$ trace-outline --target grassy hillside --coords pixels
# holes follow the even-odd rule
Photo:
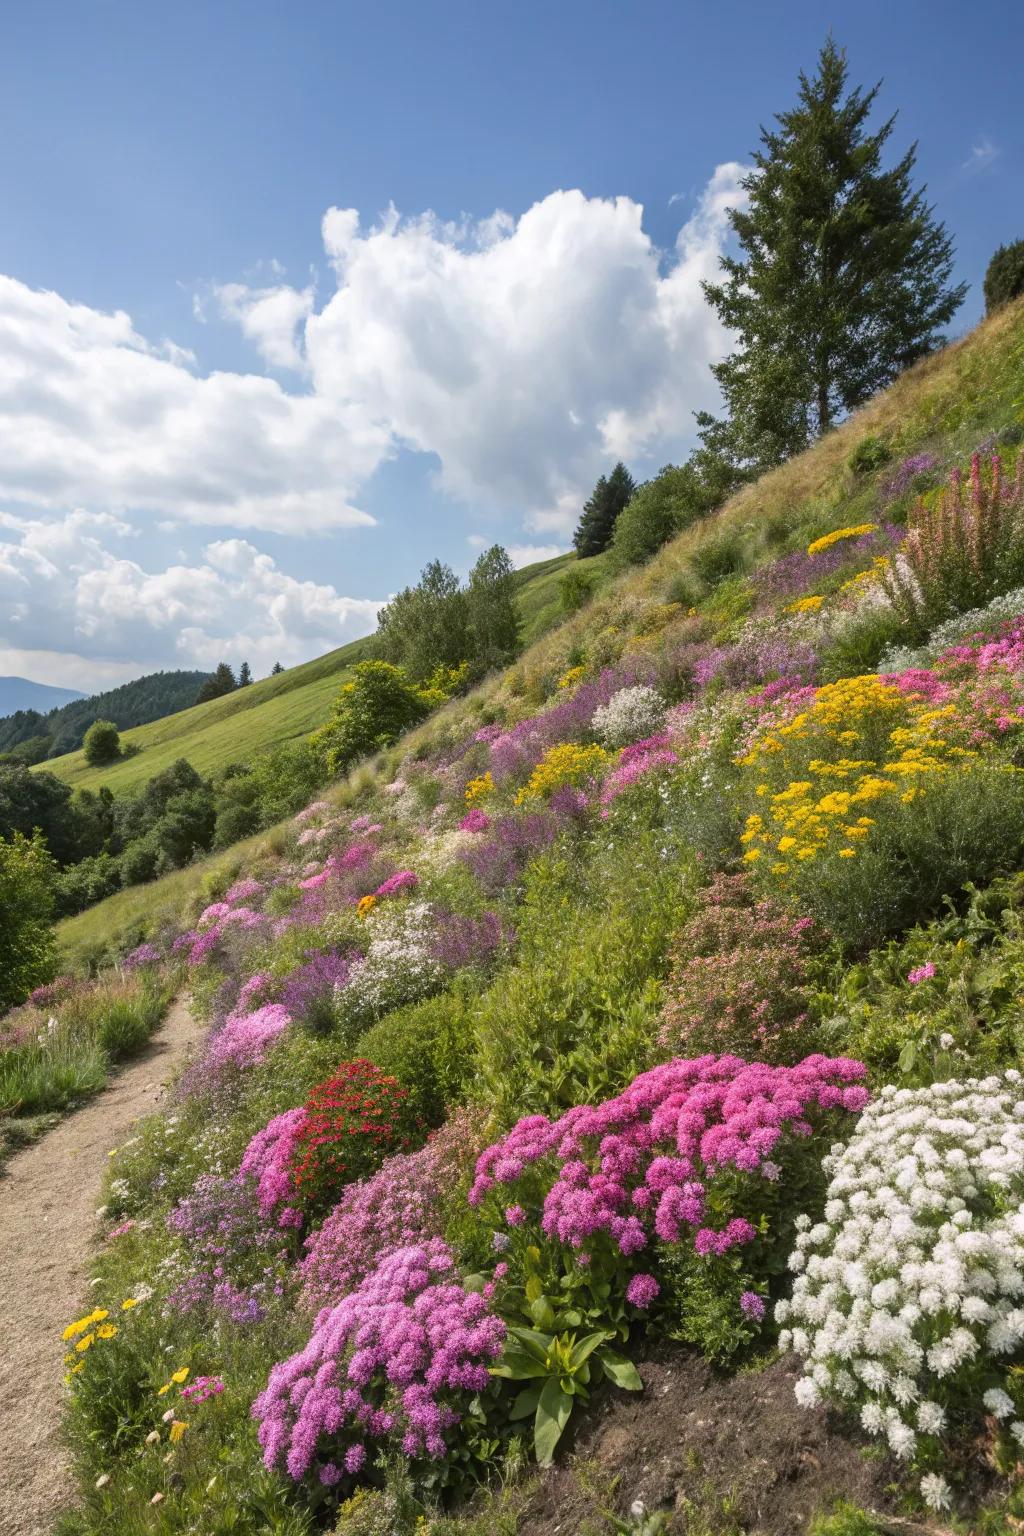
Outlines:
[[[136,788],[183,756],[202,774],[213,773],[234,761],[244,761],[259,752],[300,738],[325,722],[349,668],[367,654],[371,642],[367,637],[225,696],[171,715],[149,725],[123,732],[123,741],[139,748],[139,754],[109,766],[91,767],[80,750],[39,764],[77,789],[109,786],[115,793]],[[561,617],[558,579],[575,556],[567,555],[525,567],[517,573],[518,597],[523,617],[524,637],[528,645]],[[603,556],[577,563],[600,581],[604,571]]]
[[[752,567],[806,525],[833,526],[839,511],[851,523],[864,519],[875,504],[878,478],[854,475],[847,462],[855,446],[869,436],[885,441],[892,459],[934,449],[952,463],[985,437],[1024,423],[1024,305],[1018,303],[992,317],[963,339],[908,371],[897,383],[803,455],[740,491],[714,516],[695,525],[666,546],[651,563],[609,580],[603,555],[580,564],[595,570],[599,592],[578,614],[559,623],[558,578],[574,557],[567,555],[522,570],[520,595],[526,630],[537,635],[518,664],[411,733],[404,746],[413,751],[495,702],[541,699],[582,649],[616,645],[651,608],[676,598],[680,581],[689,596],[694,553],[726,536],[738,540],[743,562]],[[183,755],[202,771],[308,730],[325,718],[344,669],[358,659],[363,640],[245,690],[128,734],[148,747],[140,756],[110,770],[90,770],[78,753],[45,765],[77,785],[129,788]],[[140,932],[152,915],[172,912],[234,858],[233,849],[147,886],[123,891],[60,925],[61,946],[70,964]],[[243,846],[247,858],[266,840],[258,838]]]
[[[263,1535],[568,1536],[741,1535],[885,1536],[897,1530],[1011,1535],[1024,1517],[1024,1001],[1024,477],[994,490],[1024,443],[1024,302],[918,369],[817,448],[756,485],[538,640],[515,666],[439,713],[278,829],[87,916],[97,940],[143,944],[123,965],[187,992],[210,1031],[168,1117],[156,1115],[111,1156],[102,1245],[85,1314],[68,1329],[69,1426],[82,1496],[63,1536]],[[10,1025],[9,1097],[37,1060],[74,1047],[65,1005],[47,992]],[[941,489],[975,455],[976,477],[959,503]],[[86,945],[81,919],[63,929],[65,949]]]

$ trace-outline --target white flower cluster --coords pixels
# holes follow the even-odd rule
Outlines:
[[[928,666],[946,650],[975,633],[996,630],[1005,622],[1024,614],[1024,588],[1019,588],[996,597],[988,604],[951,618],[934,630],[925,644],[917,649],[894,647],[885,652],[878,664],[879,672],[898,672],[914,667]]]
[[[607,704],[596,709],[591,720],[591,727],[607,747],[620,747],[646,738],[660,731],[665,723],[666,706],[655,689],[647,685],[635,685],[620,689]]]
[[[430,953],[429,943],[433,932],[431,905],[421,902],[388,908],[372,914],[367,920],[372,935],[364,958],[353,963],[348,982],[337,995],[340,1009],[348,1025],[369,1023],[384,1013],[427,996],[439,986],[443,974],[441,965]]]
[[[795,1387],[798,1401],[812,1407],[824,1397],[859,1410],[861,1425],[872,1435],[885,1437],[893,1454],[908,1462],[929,1449],[928,1438],[942,1434],[949,1413],[988,1411],[1024,1446],[1024,1414],[1015,1401],[1007,1368],[1020,1353],[1024,1332],[1024,1100],[1021,1075],[1012,1071],[1001,1077],[945,1082],[914,1090],[887,1086],[865,1111],[848,1146],[835,1147],[823,1166],[831,1177],[822,1222],[799,1217],[797,1242],[788,1264],[796,1276],[791,1300],[777,1304],[781,1346],[804,1356],[804,1374]],[[943,1479],[931,1473],[922,1480],[922,1495],[937,1509],[949,1500]]]

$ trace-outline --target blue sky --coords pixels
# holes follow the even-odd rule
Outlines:
[[[695,408],[715,402],[706,367],[728,342],[698,296],[726,237],[724,214],[762,122],[792,102],[799,68],[810,68],[828,29],[848,51],[853,81],[884,79],[880,110],[899,111],[894,147],[919,140],[919,175],[956,240],[959,274],[972,288],[955,330],[979,317],[983,269],[995,245],[1024,234],[1024,123],[1017,86],[1024,22],[1004,3],[958,4],[741,3],[376,3],[43,3],[5,10],[0,82],[0,518],[0,670],[88,688],[154,668],[250,658],[257,673],[319,652],[371,627],[374,607],[436,554],[462,569],[495,537],[527,556],[564,546],[580,496],[620,451],[639,475],[687,451]]]

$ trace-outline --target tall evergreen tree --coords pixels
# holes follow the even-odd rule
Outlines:
[[[227,694],[235,690],[238,684],[229,664],[220,662],[214,672],[201,687],[195,701],[198,704]]]
[[[285,670],[280,662],[276,660],[271,670],[271,675],[276,676],[281,674]]]
[[[813,80],[801,73],[797,106],[777,117],[777,130],[762,129],[754,169],[742,182],[749,204],[729,214],[742,256],[722,258],[723,281],[704,284],[706,296],[740,343],[735,352],[713,368],[729,410],[727,423],[699,415],[705,449],[750,472],[774,465],[801,450],[939,343],[941,329],[963,301],[965,285],[948,286],[953,264],[952,242],[911,180],[917,146],[886,171],[881,156],[896,121],[892,116],[872,134],[866,124],[880,88],[847,91],[846,55],[829,39],[822,49]]]
[[[593,491],[585,504],[573,538],[574,547],[581,558],[599,554],[610,544],[618,517],[635,492],[635,482],[621,460],[615,466],[610,475],[600,477]]]
[[[248,662],[243,660],[240,667],[237,684],[239,688],[250,685],[253,681],[250,668]]]

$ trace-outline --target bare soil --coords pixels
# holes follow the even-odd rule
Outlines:
[[[0,1186],[0,1527],[3,1536],[48,1536],[57,1514],[73,1500],[68,1458],[60,1434],[65,1344],[60,1337],[65,1326],[83,1311],[89,1258],[95,1242],[101,1182],[109,1150],[124,1140],[134,1122],[158,1107],[169,1084],[202,1032],[183,1002],[175,1002],[148,1046],[99,1095],[9,1162]]]
[[[522,1512],[518,1529],[522,1536],[576,1536],[609,1529],[607,1514],[623,1519],[638,1499],[649,1513],[664,1512],[671,1536],[713,1532],[717,1536],[799,1536],[812,1519],[842,1497],[879,1513],[893,1511],[889,1488],[896,1472],[892,1462],[866,1455],[864,1438],[848,1432],[835,1416],[798,1407],[792,1390],[799,1371],[794,1357],[779,1360],[763,1370],[721,1379],[693,1351],[669,1345],[641,1364],[643,1394],[612,1393],[585,1418],[571,1457],[546,1476]],[[909,1532],[929,1529],[907,1522]]]

